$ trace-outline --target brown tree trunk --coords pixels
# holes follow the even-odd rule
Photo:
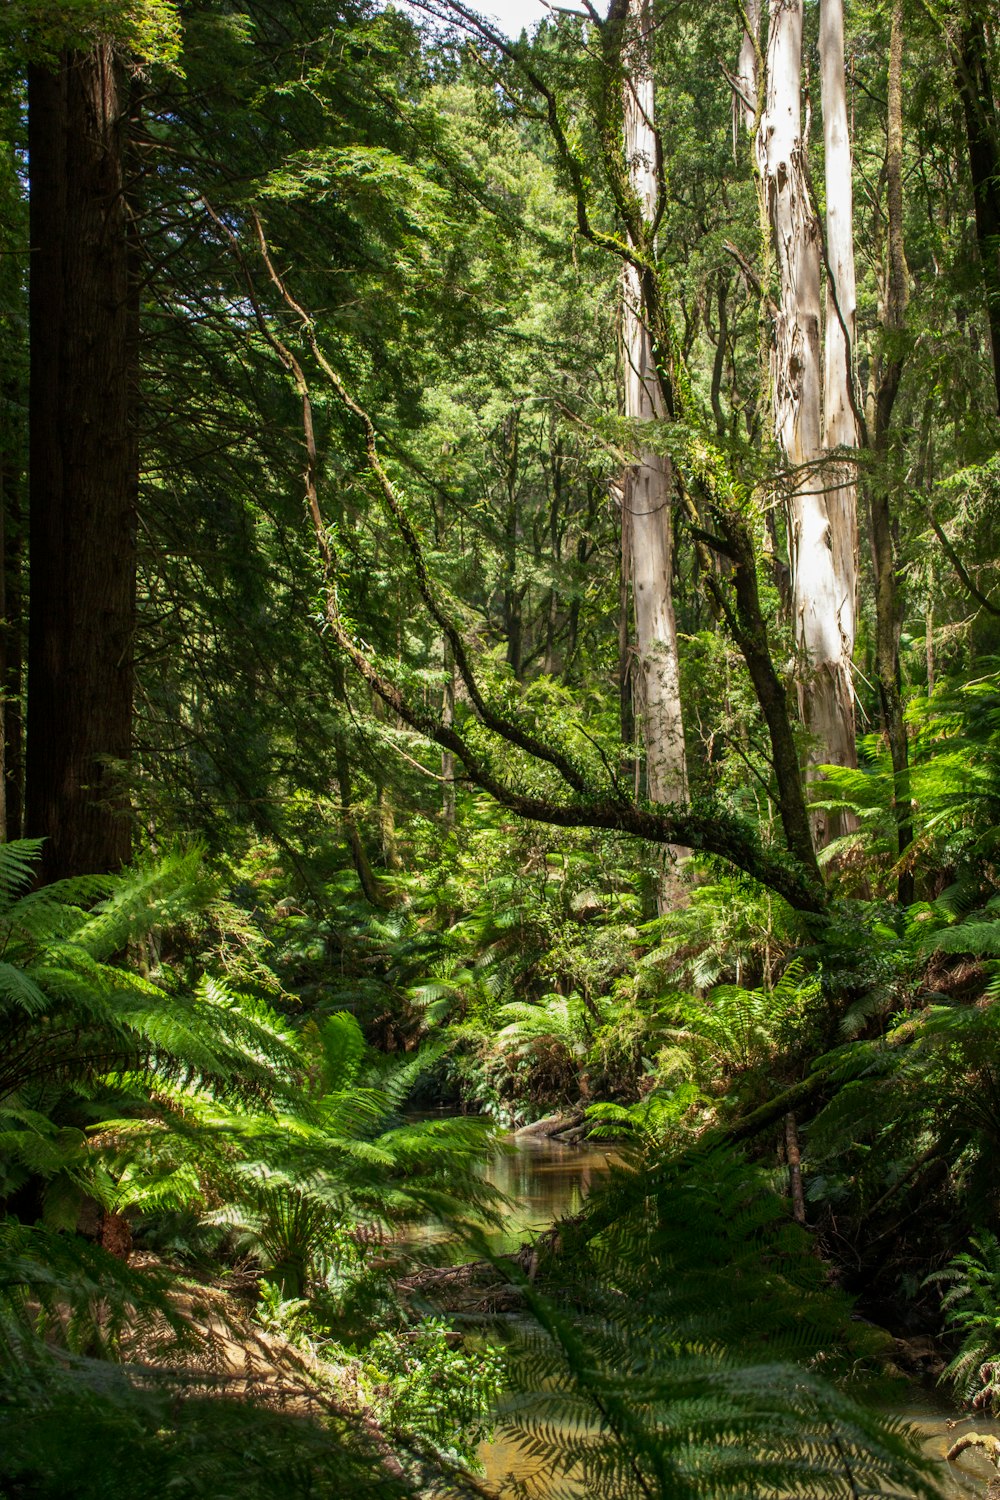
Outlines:
[[[126,74],[109,43],[64,55],[52,70],[32,69],[29,74],[30,227],[30,608],[28,677],[27,832],[46,837],[43,861],[45,879],[119,868],[130,856],[131,830],[125,772],[130,757],[135,613],[137,451],[133,416],[136,391],[136,317],[130,289],[130,241],[125,160],[128,115]]]
[[[976,0],[970,0],[959,41],[957,82],[965,116],[969,161],[973,189],[978,244],[984,279],[997,401],[1000,408],[1000,117],[994,100],[984,9]]]
[[[22,833],[23,767],[21,719],[23,640],[21,557],[21,527],[23,521],[21,499],[23,472],[18,453],[19,446],[15,434],[7,431],[0,433],[0,704],[0,841],[19,839]],[[11,390],[4,393],[12,405],[18,396]]]
[[[785,1146],[789,1177],[789,1191],[795,1221],[801,1225],[806,1224],[806,1211],[801,1169],[801,1155],[795,1114],[789,1111],[785,1117]]]
[[[4,550],[4,622],[4,686],[2,731],[4,750],[4,806],[6,839],[18,839],[23,835],[24,812],[23,666],[25,621],[24,616],[23,541],[23,515],[16,492],[5,515]]]
[[[889,461],[892,439],[891,419],[902,374],[908,288],[908,276],[903,237],[902,100],[903,23],[902,0],[893,0],[888,74],[887,239],[882,345],[875,362],[874,429],[873,440],[878,466],[870,486],[869,500],[876,611],[876,670],[883,726],[889,745],[894,777],[894,804],[897,827],[897,852],[901,858],[913,839],[912,811],[908,785],[908,745],[904,721],[899,655],[902,614],[891,509]],[[899,904],[910,905],[914,896],[913,872],[902,867],[896,881]]]

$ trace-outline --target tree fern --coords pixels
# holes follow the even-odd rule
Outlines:
[[[509,1493],[636,1497],[842,1496],[898,1492],[929,1498],[938,1492],[904,1425],[877,1416],[867,1401],[831,1382],[829,1375],[852,1376],[876,1352],[870,1337],[850,1323],[847,1299],[832,1298],[806,1239],[756,1174],[737,1159],[700,1152],[677,1161],[652,1153],[636,1172],[614,1173],[608,1191],[593,1197],[569,1249],[582,1233],[587,1244],[558,1269],[559,1293],[525,1282],[522,1289],[538,1327],[514,1348],[518,1397],[503,1413],[503,1426],[531,1453],[535,1477]]]
[[[946,1268],[930,1275],[928,1284],[939,1283],[946,1287],[941,1303],[941,1311],[949,1327],[962,1337],[961,1348],[942,1373],[941,1380],[950,1382],[959,1398],[976,1408],[997,1411],[1000,1407],[1000,1242],[993,1233],[982,1229],[970,1238],[971,1249],[954,1257]]]

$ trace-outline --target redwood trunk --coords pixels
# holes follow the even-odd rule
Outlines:
[[[26,832],[46,837],[43,868],[45,879],[119,868],[130,856],[131,830],[125,775],[131,749],[137,464],[134,422],[136,331],[130,288],[129,220],[124,166],[128,116],[125,78],[109,44],[64,56],[54,71],[30,70],[29,91],[31,277],[30,286],[30,596]]]

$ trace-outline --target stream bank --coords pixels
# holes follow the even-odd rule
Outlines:
[[[511,1205],[501,1231],[492,1235],[492,1247],[498,1254],[513,1254],[561,1220],[577,1213],[615,1154],[613,1145],[565,1144],[538,1130],[513,1136],[510,1150],[494,1158],[489,1170],[490,1179],[507,1196]],[[890,1414],[908,1422],[918,1431],[924,1453],[939,1465],[942,1494],[950,1500],[985,1500],[987,1488],[996,1473],[986,1456],[974,1449],[966,1451],[957,1462],[947,1463],[946,1454],[959,1437],[968,1431],[1000,1437],[1000,1422],[961,1413],[943,1391],[914,1382],[886,1407]],[[479,1453],[488,1486],[498,1491],[513,1478],[525,1483],[537,1470],[537,1462],[515,1441],[498,1435],[481,1446]],[[489,1310],[502,1317],[515,1309],[506,1307],[499,1286]],[[482,1289],[469,1289],[468,1312],[476,1305],[483,1307]],[[587,1500],[581,1488],[580,1500]]]

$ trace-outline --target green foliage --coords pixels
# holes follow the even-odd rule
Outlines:
[[[388,1496],[409,1493],[408,1487],[384,1471],[381,1454],[358,1422],[336,1407],[323,1413],[300,1378],[297,1414],[276,1410],[232,1389],[224,1374],[223,1335],[239,1336],[223,1325],[216,1297],[209,1320],[198,1328],[199,1288],[180,1288],[165,1266],[131,1270],[107,1252],[76,1237],[7,1222],[0,1226],[0,1433],[0,1482],[13,1493],[50,1498],[111,1496],[121,1500],[162,1490],[196,1500],[201,1496],[337,1495],[345,1478],[362,1494]]]
[[[979,1006],[929,1006],[916,1016],[902,1020],[879,1039],[845,1045],[818,1065],[832,1069],[838,1090],[809,1127],[809,1156],[815,1174],[808,1193],[816,1201],[833,1200],[844,1233],[850,1216],[857,1237],[867,1239],[879,1214],[910,1219],[910,1242],[900,1237],[894,1248],[902,1260],[929,1251],[920,1247],[920,1227],[931,1237],[945,1223],[964,1237],[977,1223],[994,1222],[999,1206],[994,1166],[1000,1142],[1000,1009],[993,1002]],[[920,1204],[921,1226],[911,1227],[914,1202]]]
[[[367,1378],[374,1382],[376,1404],[392,1427],[421,1434],[458,1460],[475,1461],[477,1448],[492,1432],[495,1406],[503,1386],[505,1363],[501,1350],[482,1341],[469,1351],[441,1318],[430,1317],[415,1326],[378,1334],[364,1353]]]
[[[10,356],[0,395],[6,792],[16,827],[27,395],[25,64],[109,39],[142,100],[130,125],[141,328],[136,830],[155,847],[203,839],[228,874],[209,878],[194,855],[149,860],[128,875],[31,891],[34,845],[0,849],[0,1200],[11,1213],[9,1335],[45,1390],[5,1482],[14,1491],[128,1493],[129,1467],[148,1493],[331,1493],[330,1455],[343,1443],[343,1489],[399,1488],[366,1438],[339,1416],[285,1424],[144,1368],[110,1368],[135,1333],[183,1342],[166,1285],[150,1270],[148,1295],[75,1232],[127,1221],[142,1251],[213,1277],[241,1262],[268,1279],[257,1310],[270,1335],[372,1367],[382,1417],[440,1447],[452,1418],[476,1431],[494,1376],[436,1326],[406,1326],[380,1262],[414,1220],[490,1219],[481,1122],[406,1119],[414,1091],[512,1123],[555,1107],[589,1105],[588,1122],[662,1152],[792,1086],[801,1087],[805,1180],[822,1250],[847,1262],[860,1283],[915,1275],[998,1211],[1000,699],[995,616],[996,434],[952,56],[925,16],[907,14],[904,226],[911,296],[906,329],[885,329],[885,8],[848,16],[860,246],[856,362],[876,390],[890,359],[906,357],[891,433],[859,456],[859,490],[891,495],[910,769],[895,776],[880,732],[862,738],[860,768],[829,768],[815,805],[855,815],[860,828],[823,854],[832,904],[810,929],[763,887],[692,860],[678,909],[653,921],[656,860],[614,834],[526,828],[478,794],[455,763],[351,677],[331,631],[332,612],[412,702],[463,730],[483,765],[522,795],[550,794],[559,773],[485,731],[365,459],[359,424],[321,375],[326,361],[376,422],[378,450],[418,537],[432,594],[465,641],[488,704],[559,752],[622,810],[642,801],[644,771],[617,486],[641,439],[682,476],[673,575],[690,780],[696,807],[745,831],[754,849],[781,848],[780,796],[763,713],[724,621],[736,570],[724,544],[707,570],[704,547],[723,512],[747,528],[779,701],[797,673],[786,594],[790,547],[762,360],[769,277],[752,174],[717,58],[736,59],[741,25],[732,8],[678,11],[654,28],[654,70],[666,108],[655,273],[679,418],[642,433],[618,416],[616,355],[622,225],[621,68],[592,24],[560,13],[514,50],[423,31],[413,15],[356,0],[220,3],[160,0],[8,0],[5,10],[0,321]],[[693,1158],[617,1184],[622,1228],[596,1236],[563,1301],[536,1301],[556,1387],[575,1420],[562,1460],[611,1493],[837,1493],[910,1475],[896,1437],[818,1381],[835,1361],[815,1265],[777,1200],[736,1168]],[[873,592],[863,586],[858,654],[858,723],[879,725]],[[898,807],[913,806],[915,904],[896,909]],[[60,1422],[94,1474],[41,1470]],[[332,570],[322,579],[303,496],[303,444]],[[248,1472],[226,1471],[230,1437]]]
[[[722,980],[772,982],[784,954],[795,936],[794,920],[782,901],[753,882],[724,878],[695,882],[675,909],[645,926],[644,932],[652,941],[651,949],[641,958],[640,969],[647,990],[681,985],[699,990],[708,989]]]
[[[971,1249],[954,1257],[947,1268],[932,1275],[927,1281],[947,1284],[941,1303],[941,1310],[948,1325],[962,1340],[959,1351],[943,1372],[941,1379],[951,1382],[957,1396],[975,1408],[995,1411],[1000,1408],[1000,1243],[994,1234],[982,1229],[970,1239]]]
[[[676,1141],[684,1127],[685,1118],[704,1100],[700,1091],[694,1083],[682,1083],[673,1088],[654,1087],[633,1104],[598,1103],[587,1107],[587,1120],[594,1123],[589,1133],[593,1137],[633,1141],[646,1150],[665,1147]]]
[[[3,24],[5,39],[16,38],[33,62],[50,63],[66,48],[85,48],[97,41],[112,40],[132,58],[142,63],[175,66],[181,51],[181,19],[176,0],[55,0],[11,0],[4,13]]]
[[[292,1029],[266,1002],[204,974],[189,992],[162,958],[173,924],[191,929],[201,904],[219,919],[218,891],[194,854],[118,876],[28,890],[39,846],[29,841],[0,847],[0,925],[4,946],[0,1015],[7,1071],[0,1106],[0,1186],[11,1217],[0,1231],[0,1338],[5,1354],[3,1479],[41,1495],[60,1494],[71,1454],[95,1453],[98,1436],[116,1455],[100,1474],[109,1494],[134,1495],[135,1476],[186,1495],[251,1493],[332,1494],[345,1475],[372,1494],[411,1493],[411,1483],[337,1386],[336,1365],[348,1360],[329,1329],[371,1340],[374,1330],[356,1318],[365,1293],[383,1318],[399,1318],[387,1279],[373,1276],[366,1262],[371,1245],[413,1217],[488,1218],[494,1195],[479,1173],[488,1134],[478,1120],[405,1122],[400,1112],[431,1055],[388,1061],[371,1057],[355,1020],[344,1012]],[[270,1320],[280,1365],[290,1346],[274,1298],[312,1294],[297,1306],[325,1319],[323,1358],[304,1369],[282,1368],[296,1417],[258,1416],[245,1394],[205,1388],[209,1371],[248,1339],[236,1305],[180,1280],[175,1260],[186,1259],[203,1277],[240,1254],[271,1277]],[[413,1443],[416,1472],[438,1464],[436,1445],[462,1445],[462,1422],[482,1423],[487,1384],[473,1402],[461,1373],[487,1370],[457,1348],[437,1359],[434,1345],[426,1359],[435,1415],[416,1421],[419,1394],[389,1360],[381,1389],[402,1453]],[[126,1222],[146,1252],[166,1247],[177,1259],[134,1271],[75,1231],[96,1215],[98,1230]],[[153,979],[121,961],[127,950],[145,956],[151,935],[162,960]],[[244,1458],[231,1473],[219,1471],[217,1434],[229,1433]]]
[[[672,1032],[675,1043],[687,1052],[703,1080],[733,1077],[765,1066],[779,1055],[796,1052],[821,994],[820,978],[807,975],[801,959],[790,962],[774,987],[755,990],[736,985],[717,986],[703,999],[684,999],[678,1007],[679,1026]]]
[[[862,743],[862,765],[856,770],[826,765],[815,806],[850,812],[859,821],[859,830],[828,851],[831,860],[860,845],[882,879],[895,861],[895,827],[891,811],[893,795],[911,798],[915,815],[915,843],[905,857],[911,863],[930,860],[936,868],[957,869],[963,879],[981,880],[989,875],[995,853],[997,817],[1000,813],[1000,782],[997,771],[1000,736],[1000,678],[992,671],[973,681],[944,684],[930,697],[913,694],[908,712],[915,734],[905,783],[895,784],[888,755],[878,739],[870,735]]]
[[[576,1483],[589,1495],[640,1496],[847,1495],[899,1486],[905,1493],[931,1497],[938,1491],[904,1426],[876,1415],[861,1399],[862,1372],[878,1348],[849,1317],[849,1303],[831,1296],[807,1240],[754,1172],[736,1158],[702,1153],[678,1160],[653,1153],[634,1173],[614,1173],[608,1190],[592,1199],[570,1278],[560,1265],[558,1294],[523,1288],[539,1328],[514,1347],[517,1397],[503,1412],[503,1427],[532,1453],[536,1474],[516,1493],[570,1493]],[[856,1384],[854,1396],[832,1382],[837,1375]]]

